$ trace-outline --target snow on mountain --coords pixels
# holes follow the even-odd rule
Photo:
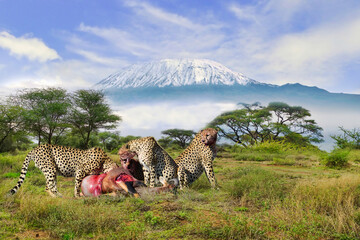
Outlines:
[[[163,60],[150,62],[148,63],[131,65],[114,74],[113,74],[96,84],[95,87],[103,89],[112,88],[122,88],[157,87],[176,86],[199,85],[244,85],[257,82],[239,73],[232,71],[219,63],[210,60],[202,59],[165,59]]]

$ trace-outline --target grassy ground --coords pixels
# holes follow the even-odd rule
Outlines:
[[[237,148],[225,148],[220,151],[214,163],[216,177],[220,186],[220,190],[212,190],[204,174],[188,189],[175,194],[145,195],[140,199],[104,196],[97,198],[89,198],[77,199],[73,198],[74,179],[58,177],[58,188],[64,198],[50,198],[44,190],[45,180],[41,173],[31,163],[24,183],[17,194],[11,197],[4,196],[16,183],[26,153],[20,153],[14,156],[7,154],[0,155],[0,238],[5,239],[360,239],[360,177],[358,163],[360,159],[360,151],[352,151],[349,155],[350,163],[344,170],[328,169],[319,163],[324,153],[315,149],[300,149],[289,146],[263,146],[248,150]],[[172,156],[176,156],[179,152],[171,152]]]

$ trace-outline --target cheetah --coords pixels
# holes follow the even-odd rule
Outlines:
[[[57,172],[66,177],[75,177],[75,186],[74,193],[75,197],[80,197],[80,188],[82,180],[88,175],[93,174],[98,174],[102,171],[107,172],[118,166],[107,156],[103,150],[99,148],[95,148],[84,150],[69,147],[46,144],[37,147],[28,153],[23,164],[20,177],[15,187],[10,192],[10,194],[15,194],[18,190],[24,181],[30,161],[33,160],[36,167],[40,169],[46,178],[46,190],[52,197],[61,196],[56,187]]]
[[[213,188],[217,187],[213,169],[213,161],[216,155],[216,148],[215,148],[217,137],[217,131],[211,128],[207,128],[197,133],[195,137],[190,144],[175,160],[176,164],[179,166],[178,171],[178,177],[180,185],[180,189],[187,187],[197,179],[198,179],[205,169],[206,175],[210,183]]]
[[[120,156],[124,151],[130,151],[136,153],[138,157],[139,161],[143,166],[144,174],[144,183],[150,187],[155,187],[156,179],[163,179],[162,185],[166,185],[168,181],[177,177],[177,165],[167,152],[161,147],[153,137],[145,137],[138,139],[132,140],[120,148],[119,152]]]

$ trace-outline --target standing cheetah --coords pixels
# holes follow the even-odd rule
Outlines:
[[[212,187],[215,188],[217,184],[215,178],[213,168],[213,160],[216,155],[216,151],[215,147],[217,138],[217,131],[211,128],[207,128],[197,133],[195,137],[190,144],[175,160],[179,167],[178,170],[178,176],[180,185],[180,189],[187,187],[197,179],[198,179],[205,169],[206,175]]]
[[[56,180],[57,172],[66,177],[70,177],[75,176],[75,184],[74,195],[79,198],[80,194],[80,188],[82,180],[88,175],[93,174],[97,174],[102,171],[107,172],[117,166],[105,153],[101,148],[94,148],[86,150],[82,150],[69,147],[46,144],[45,145],[41,145],[30,151],[25,159],[21,172],[21,174],[16,186],[9,192],[14,195],[18,190],[24,181],[30,161],[33,160],[36,167],[42,171],[46,179],[46,191],[52,196],[61,196],[56,187]]]
[[[167,152],[161,147],[153,137],[146,137],[138,139],[132,140],[120,148],[119,152],[120,156],[124,151],[130,151],[136,153],[140,162],[143,166],[144,172],[144,180],[145,184],[151,187],[155,187],[156,179],[164,179],[164,182],[162,184],[166,185],[170,180],[177,177],[177,165]]]

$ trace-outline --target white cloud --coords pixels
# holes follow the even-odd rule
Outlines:
[[[18,38],[12,35],[7,32],[3,31],[4,32],[0,32],[0,47],[5,49],[10,50],[10,54],[15,56],[22,57],[27,57],[29,60],[34,61],[44,62],[57,59],[61,59],[57,52],[53,49],[49,48],[43,41],[37,38],[33,38],[25,36],[19,37]]]
[[[176,25],[187,28],[193,30],[199,30],[201,27],[201,25],[193,23],[192,21],[180,15],[164,11],[163,9],[157,8],[145,2],[138,1],[134,0],[128,0],[124,2],[128,6],[133,8],[141,14],[146,16],[147,15],[153,18],[154,18]]]
[[[257,22],[256,16],[255,11],[254,13],[255,8],[251,6],[243,7],[241,7],[235,4],[231,4],[229,7],[230,12],[234,13],[234,14],[238,19],[243,20],[254,22]]]
[[[166,58],[183,58],[187,57],[196,58],[206,58],[213,53],[213,49],[218,47],[224,39],[224,35],[221,31],[223,25],[218,23],[210,13],[205,17],[195,17],[198,21],[179,15],[140,1],[125,1],[125,5],[131,9],[134,14],[131,15],[128,26],[122,28],[108,27],[101,27],[91,26],[81,23],[78,29],[80,31],[95,35],[105,40],[111,45],[106,48],[112,48],[120,54],[129,56],[129,53],[138,60],[143,61]],[[204,23],[197,23],[201,20]]]
[[[140,41],[133,35],[125,31],[115,28],[104,28],[88,26],[83,23],[81,23],[78,29],[80,31],[89,33],[104,39],[114,45],[115,45],[116,49],[128,52],[136,56],[141,56],[151,54],[155,52],[154,48],[153,48],[145,41],[143,39]]]
[[[306,84],[320,84],[324,85],[330,81],[335,81],[337,76],[341,70],[344,64],[348,63],[359,57],[360,53],[360,18],[356,19],[351,19],[335,24],[333,23],[310,29],[301,33],[288,34],[272,41],[272,43],[264,52],[260,59],[264,61],[264,65],[263,70],[268,73],[276,77],[277,81],[284,83],[289,81],[289,77],[294,81],[300,81]]]
[[[71,51],[84,57],[88,60],[92,62],[97,63],[104,65],[111,66],[119,66],[123,65],[128,64],[127,62],[118,58],[112,58],[99,56],[96,52],[93,52],[80,49],[71,49]]]
[[[219,114],[223,112],[235,109],[237,104],[233,103],[220,103],[204,102],[197,104],[183,104],[170,102],[168,103],[146,104],[133,105],[113,106],[113,109],[117,109],[117,113],[122,116],[123,120],[121,124],[121,131],[127,134],[140,134],[142,130],[147,131],[154,129],[158,132],[168,129],[173,128],[190,129],[197,130],[204,127]]]
[[[307,85],[315,85],[319,87],[338,92],[345,84],[352,85],[353,80],[347,79],[350,75],[346,75],[347,67],[360,59],[360,35],[359,10],[355,6],[359,4],[354,1],[345,5],[340,1],[329,2],[319,1],[308,2],[304,1],[269,0],[271,1],[260,1],[254,5],[243,5],[232,4],[228,5],[228,10],[240,20],[233,33],[233,38],[220,46],[213,55],[217,57],[219,61],[231,68],[259,81],[277,84],[292,83],[297,82]],[[247,24],[242,24],[245,19]]]
[[[359,126],[354,119],[360,119],[360,112],[355,110],[336,109],[336,114],[329,108],[321,109],[315,108],[310,110],[312,115],[311,118],[315,119],[318,125],[323,128],[324,142],[320,144],[320,148],[328,151],[334,148],[334,142],[330,136],[333,135],[340,134],[341,132],[338,127],[344,127],[345,129],[349,129],[358,128]]]
[[[55,77],[51,79],[52,80],[43,78],[42,79],[35,77],[21,77],[19,78],[11,79],[10,81],[3,85],[3,87],[10,89],[15,89],[34,88],[54,87],[59,87],[63,84],[60,78],[59,77]]]
[[[83,88],[89,88],[118,69],[111,66],[102,66],[95,63],[82,61],[78,60],[70,60],[66,61],[61,61],[50,64],[41,68],[36,72],[36,76],[52,81],[52,79],[61,79],[61,87],[71,90]]]
[[[99,65],[95,63],[76,60],[70,60],[66,61],[59,61],[50,63],[45,65],[35,66],[29,66],[25,73],[20,72],[17,76],[7,77],[7,81],[1,84],[2,90],[8,93],[13,92],[14,90],[26,88],[61,87],[71,91],[81,89],[86,89],[90,88],[95,84],[109,75],[118,70],[116,67],[106,66]]]
[[[304,32],[305,33],[287,35],[283,37],[277,42],[272,51],[274,58],[278,59],[283,63],[285,68],[292,67],[301,67],[304,65],[321,64],[339,57],[349,57],[358,56],[360,52],[360,18],[359,18],[337,24],[333,24]],[[292,64],[285,64],[289,61]]]
[[[215,48],[220,44],[224,37],[225,36],[212,27],[204,27],[200,32],[187,29],[188,28],[168,28],[159,23],[161,25],[155,25],[156,29],[152,23],[148,29],[140,28],[134,28],[127,31],[115,28],[104,28],[89,26],[82,23],[78,29],[83,32],[89,33],[99,37],[107,41],[109,45],[104,45],[104,48],[111,48],[120,55],[132,56],[142,60],[142,61],[166,58],[182,58],[186,57],[197,58],[203,58],[208,56],[208,50]],[[81,48],[81,46],[75,45],[75,47]]]

